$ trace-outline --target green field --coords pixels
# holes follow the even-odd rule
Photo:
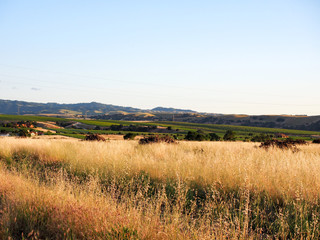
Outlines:
[[[320,135],[320,132],[312,131],[307,131],[288,129],[267,128],[242,126],[211,124],[205,124],[165,121],[167,122],[136,122],[112,120],[97,120],[71,119],[56,117],[33,116],[19,115],[0,115],[0,121],[20,121],[55,122],[79,122],[88,125],[102,127],[108,127],[116,125],[129,126],[156,126],[166,128],[171,127],[172,131],[168,134],[175,135],[184,135],[188,133],[188,131],[201,131],[204,133],[215,133],[221,137],[229,130],[234,131],[236,134],[237,140],[243,140],[248,137],[260,134],[271,134],[282,133],[294,138],[301,138],[307,140],[311,140],[316,135]],[[103,134],[125,134],[130,131],[126,131],[102,130],[80,129],[67,128],[61,129],[55,129],[49,128],[47,129],[57,131],[57,134],[75,137],[78,138],[83,138],[84,134],[92,133]],[[141,132],[134,132],[141,135],[144,134],[153,134],[155,133]],[[13,130],[11,129],[1,128],[0,130]],[[180,136],[179,139],[184,138]]]
[[[240,126],[229,125],[207,124],[189,123],[175,122],[157,122],[153,123],[156,125],[167,126],[174,126],[180,129],[194,129],[200,129],[213,132],[224,132],[228,130],[236,131],[238,133],[281,133],[293,135],[320,135],[320,132],[312,131],[308,131],[289,129],[267,128],[258,127]]]

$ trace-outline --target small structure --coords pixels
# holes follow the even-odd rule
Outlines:
[[[30,136],[33,137],[38,136],[38,133],[33,131],[30,131]]]

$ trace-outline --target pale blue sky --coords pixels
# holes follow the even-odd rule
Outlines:
[[[147,109],[159,106],[191,109],[203,112],[259,114],[297,114],[320,115],[320,2],[308,0],[228,1],[181,1],[167,0],[157,1],[103,1],[57,0],[53,1],[19,0],[0,0],[0,99],[23,100],[28,101],[69,103],[97,101],[103,103],[136,107]]]

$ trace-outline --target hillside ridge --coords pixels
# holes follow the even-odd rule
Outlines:
[[[192,110],[178,109],[167,107],[157,107],[149,110],[130,107],[119,106],[110,104],[105,104],[96,102],[67,104],[53,103],[40,103],[12,100],[0,100],[0,114],[25,115],[32,115],[55,116],[69,117],[88,118],[107,120],[138,121],[171,121],[195,123],[232,125],[239,126],[246,126],[303,130],[316,131],[320,131],[320,116],[292,115],[255,115],[233,114],[200,113]]]

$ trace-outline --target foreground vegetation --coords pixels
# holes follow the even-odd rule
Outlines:
[[[0,239],[185,239],[213,239],[217,238],[256,239],[318,239],[320,235],[320,223],[318,217],[320,213],[319,197],[320,187],[320,145],[313,144],[300,146],[300,151],[296,152],[275,149],[263,150],[254,143],[224,142],[182,142],[171,144],[164,143],[141,145],[136,141],[124,141],[90,142],[74,140],[50,140],[2,138],[0,144]]]

